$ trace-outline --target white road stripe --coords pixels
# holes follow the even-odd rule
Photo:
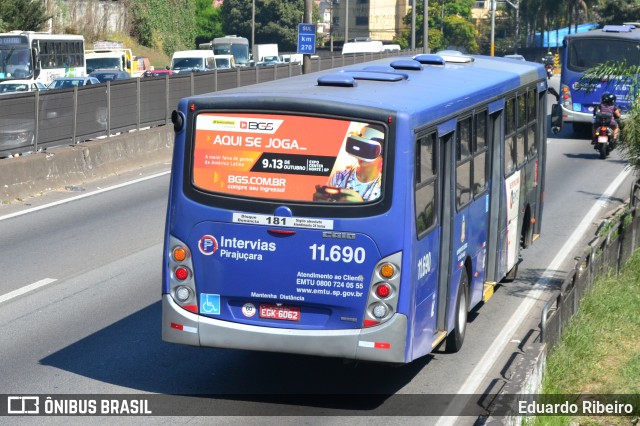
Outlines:
[[[603,202],[609,200],[616,190],[623,182],[631,172],[631,168],[625,168],[609,186],[583,219],[560,250],[541,277],[527,294],[523,302],[516,308],[514,313],[492,343],[485,354],[456,394],[477,394],[478,388],[493,366],[493,360],[497,359],[504,350],[518,328],[525,319],[529,317],[530,311],[534,305],[542,296],[543,292],[561,265],[569,255],[573,255],[573,249],[590,227],[601,210]],[[447,413],[437,421],[437,426],[447,426],[456,424],[458,417],[455,413]]]
[[[124,187],[151,179],[169,174],[170,170],[162,172],[156,174],[147,176],[137,179],[108,187],[62,200],[16,212],[2,216],[0,216],[0,221],[23,215],[70,202],[85,198],[102,193]]]
[[[23,295],[29,292],[39,288],[57,281],[57,279],[50,278],[46,278],[41,280],[18,289],[6,294],[0,296],[0,304],[19,296]]]

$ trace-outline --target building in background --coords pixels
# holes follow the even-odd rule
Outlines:
[[[324,0],[320,3],[330,3],[329,11],[331,18],[331,27],[330,32],[334,40],[351,41],[357,38],[390,42],[407,26],[401,21],[409,13],[411,0]]]

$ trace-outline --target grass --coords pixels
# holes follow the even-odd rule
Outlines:
[[[170,66],[171,58],[162,52],[138,44],[135,40],[128,36],[113,34],[105,38],[106,40],[123,42],[124,47],[131,49],[134,56],[138,56],[147,57],[152,65],[157,69],[162,69],[169,64]],[[94,47],[88,42],[86,49],[91,49]]]
[[[563,334],[562,340],[553,350],[548,358],[542,386],[542,394],[581,395],[589,394],[598,395],[633,395],[634,414],[629,416],[535,416],[532,423],[538,425],[634,425],[640,424],[638,417],[640,410],[640,251],[636,251],[624,267],[620,275],[612,275],[598,280],[594,285],[592,292],[583,299],[579,311],[570,321]]]

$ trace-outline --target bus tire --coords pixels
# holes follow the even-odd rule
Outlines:
[[[584,134],[590,132],[591,132],[592,127],[592,123],[583,123],[581,122],[577,123],[573,122],[572,125],[574,133],[580,134]]]
[[[525,249],[529,247],[532,243],[533,239],[533,225],[531,222],[530,216],[531,216],[529,207],[527,207],[521,235],[521,248]]]
[[[445,351],[448,353],[453,353],[458,352],[461,348],[464,340],[468,315],[468,294],[467,290],[468,286],[468,278],[466,269],[463,267],[457,296],[455,310],[455,325],[454,330],[447,335],[445,346]]]

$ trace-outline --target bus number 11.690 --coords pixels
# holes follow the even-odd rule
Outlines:
[[[350,263],[352,261],[359,264],[363,263],[365,261],[366,253],[363,247],[359,247],[353,248],[349,246],[342,246],[334,245],[328,248],[323,244],[314,244],[310,246],[312,260]]]

